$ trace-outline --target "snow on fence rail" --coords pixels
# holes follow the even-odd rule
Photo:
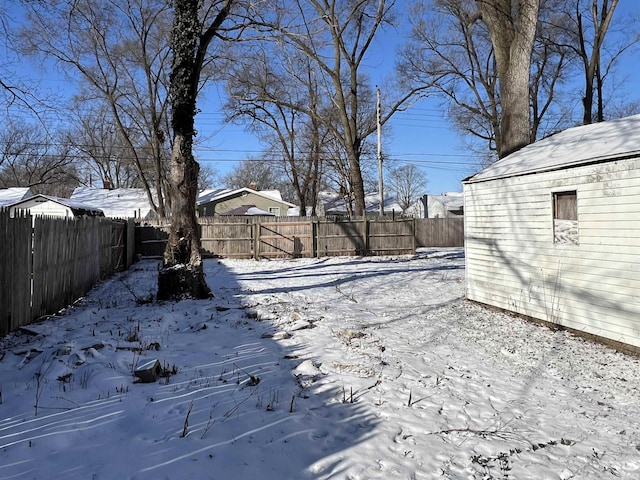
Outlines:
[[[133,222],[93,217],[68,219],[37,216],[33,217],[25,212],[16,212],[15,217],[11,218],[8,210],[0,210],[0,241],[4,247],[0,251],[0,335],[3,335],[44,315],[52,314],[69,305],[83,295],[98,281],[123,268],[127,268],[133,261]]]
[[[349,255],[363,255],[408,254],[414,253],[417,246],[464,246],[463,219],[343,219],[337,220],[294,217],[210,217],[200,219],[203,254],[234,258],[286,258]],[[168,235],[168,224],[148,223],[136,227],[136,252],[144,256],[162,256]]]

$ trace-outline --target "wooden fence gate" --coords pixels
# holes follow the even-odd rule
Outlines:
[[[256,237],[253,242],[256,247],[253,253],[255,258],[263,257],[268,258],[280,258],[285,257],[292,258],[311,257],[315,256],[314,239],[314,223],[307,221],[305,222],[268,222],[255,224],[254,230]]]

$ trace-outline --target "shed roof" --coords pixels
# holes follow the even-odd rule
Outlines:
[[[12,187],[0,189],[0,206],[8,206],[19,201],[30,197],[34,195],[34,194],[29,187]]]
[[[51,196],[41,194],[37,194],[14,203],[10,207],[20,209],[22,205],[26,205],[35,202],[39,199],[52,202],[57,203],[71,209],[75,216],[81,216],[85,215],[92,216],[103,216],[103,211],[100,209],[71,199]],[[25,209],[30,208],[25,206]]]
[[[128,188],[106,189],[87,187],[77,187],[71,195],[72,200],[101,209],[107,217],[116,218],[133,218],[133,217],[145,219],[152,215],[152,208],[150,204],[145,190],[141,188]]]
[[[561,169],[592,163],[596,163],[629,157],[640,156],[640,114],[628,117],[594,124],[573,127],[526,146],[491,165],[478,173],[464,180],[464,184]]]

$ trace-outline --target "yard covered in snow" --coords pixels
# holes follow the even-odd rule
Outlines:
[[[640,479],[640,364],[637,358],[464,301],[464,257],[462,249],[425,249],[414,256],[304,259],[275,261],[205,260],[206,276],[217,297],[209,301],[153,302],[158,261],[145,260],[93,289],[89,295],[57,317],[29,326],[30,333],[16,332],[0,340],[0,479],[180,479],[433,479]],[[134,369],[157,358],[164,374],[154,383],[135,383]]]

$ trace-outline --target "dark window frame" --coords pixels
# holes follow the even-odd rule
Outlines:
[[[578,220],[577,207],[577,193],[576,189],[571,191],[555,192],[553,194],[553,216],[554,220],[569,220],[576,221]]]

